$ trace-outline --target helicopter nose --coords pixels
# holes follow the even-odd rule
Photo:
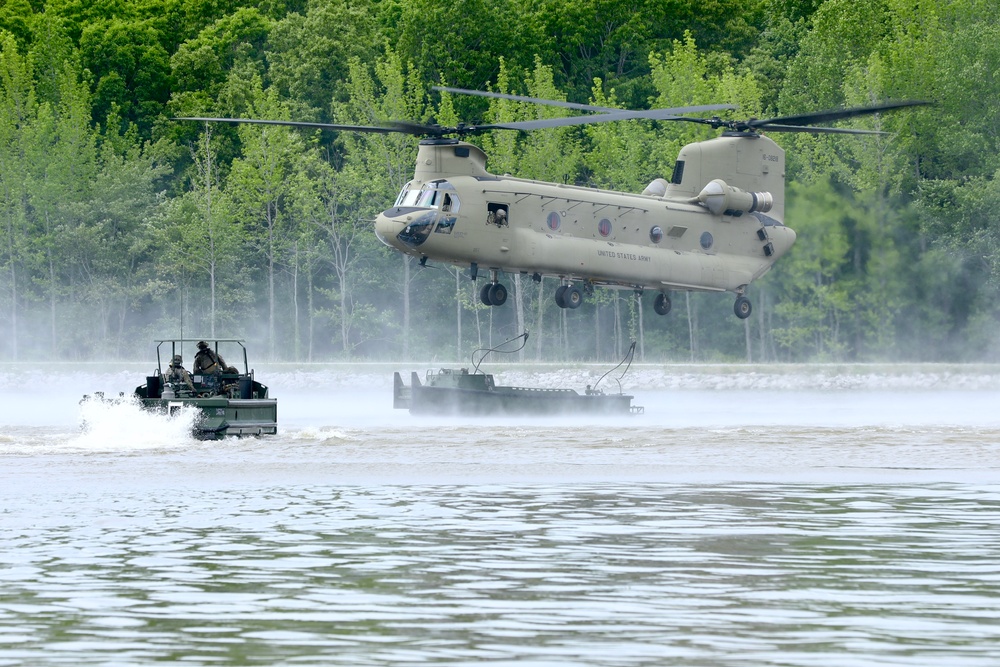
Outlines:
[[[402,249],[398,243],[397,237],[400,232],[404,228],[406,223],[401,220],[387,215],[385,211],[376,217],[375,224],[375,232],[380,241],[391,248]]]
[[[782,226],[776,226],[770,228],[768,233],[769,239],[774,248],[774,258],[782,256],[794,245],[796,238],[796,233],[791,228]]]

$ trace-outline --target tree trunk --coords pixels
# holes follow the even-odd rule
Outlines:
[[[696,313],[691,304],[690,291],[686,291],[685,294],[689,332],[689,344],[690,360],[693,364],[696,360],[697,354],[697,332]]]
[[[519,334],[525,332],[525,315],[522,291],[522,282],[520,272],[514,275],[515,303],[516,330]],[[524,362],[524,347],[522,346],[518,352],[518,358],[519,362]]]
[[[541,361],[542,357],[542,347],[543,339],[545,334],[544,329],[544,308],[545,294],[543,284],[544,286],[544,276],[539,283],[537,297],[537,306],[536,329],[537,333],[536,338],[536,346],[535,361]]]
[[[636,296],[638,323],[637,329],[639,344],[639,362],[645,362],[644,345],[644,315],[642,293],[638,292]]]
[[[293,313],[292,317],[293,325],[293,349],[294,359],[297,363],[301,357],[301,343],[300,320],[299,296],[298,291],[299,258],[298,244],[296,241],[293,248],[292,267],[292,301]]]
[[[314,288],[312,263],[310,261],[307,274],[307,361],[311,363],[314,359]]]
[[[457,267],[455,268],[456,306],[456,359],[461,359],[462,355],[462,310],[461,287],[461,270]]]
[[[403,273],[402,290],[403,311],[402,318],[402,348],[403,358],[408,360],[410,352],[409,346],[410,338],[410,321],[411,317],[410,306],[410,261],[408,255],[402,254]]]

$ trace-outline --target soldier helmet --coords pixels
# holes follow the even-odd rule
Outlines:
[[[199,349],[203,349],[208,347],[208,343],[205,341],[200,341],[196,344]]]
[[[183,364],[182,363],[182,356],[180,355],[174,355],[172,360],[172,364],[177,365]]]

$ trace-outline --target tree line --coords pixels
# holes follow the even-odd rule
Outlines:
[[[0,16],[0,361],[143,358],[154,338],[182,335],[247,338],[268,361],[458,359],[529,330],[522,359],[614,361],[634,342],[645,361],[993,361],[1000,265],[1000,107],[998,2],[978,0],[927,3],[910,0],[645,0],[627,5],[611,0],[275,0],[265,3],[236,0],[7,0]],[[285,127],[176,122],[176,116],[247,117],[369,125],[393,119],[441,123],[514,121],[569,113],[560,108],[439,93],[437,84],[622,108],[647,108],[724,103],[738,105],[737,117],[773,117],[896,99],[926,99],[934,104],[854,122],[886,134],[862,137],[792,134],[772,136],[787,152],[787,222],[798,234],[797,245],[749,290],[756,310],[746,322],[732,317],[731,296],[684,293],[668,317],[653,316],[648,296],[601,288],[577,311],[558,309],[552,297],[556,282],[511,279],[511,300],[502,308],[484,307],[466,267],[420,266],[376,241],[371,223],[412,175],[417,146],[413,137],[310,131]],[[629,121],[524,133],[498,131],[478,137],[492,172],[634,192],[670,172],[680,147],[716,134],[700,124]]]

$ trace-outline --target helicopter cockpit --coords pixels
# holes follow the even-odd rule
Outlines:
[[[395,217],[405,213],[416,216],[396,235],[399,240],[412,247],[416,247],[425,242],[431,233],[450,234],[454,228],[460,206],[460,202],[453,185],[446,180],[435,180],[421,185],[418,189],[412,182],[406,184],[398,196],[393,208],[383,214],[389,217]]]

